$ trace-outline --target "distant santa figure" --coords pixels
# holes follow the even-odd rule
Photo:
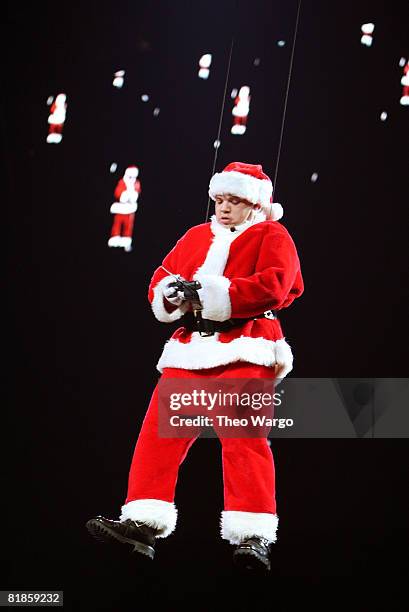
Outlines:
[[[409,59],[403,69],[403,75],[401,79],[401,83],[403,87],[402,95],[400,99],[400,104],[403,105],[409,105]]]
[[[199,61],[199,66],[198,77],[203,79],[207,79],[209,76],[210,70],[210,66],[212,62],[212,55],[210,54],[205,54],[203,55],[202,55]]]
[[[250,88],[247,86],[242,86],[239,91],[238,95],[235,99],[234,106],[232,110],[233,120],[233,124],[231,129],[231,133],[235,135],[242,135],[245,133],[246,129],[247,118],[249,113],[249,108],[251,96],[250,95]]]
[[[53,143],[57,144],[61,142],[63,135],[62,135],[64,123],[66,118],[66,111],[67,107],[66,100],[66,96],[63,92],[57,95],[55,100],[50,109],[50,114],[48,118],[49,130],[47,138],[47,143]]]
[[[373,35],[375,27],[376,26],[372,23],[366,23],[361,26],[361,44],[368,47],[372,46],[373,40]]]
[[[139,174],[139,169],[135,166],[130,166],[126,168],[123,178],[119,180],[114,193],[116,200],[111,206],[110,211],[114,216],[111,232],[111,236],[108,242],[108,247],[122,247],[127,252],[131,251],[132,245],[132,236],[135,213],[138,206],[137,202],[141,191],[141,186],[140,182],[137,178]]]
[[[124,81],[125,71],[123,70],[119,70],[114,73],[113,84],[113,86],[119,89],[123,87]]]

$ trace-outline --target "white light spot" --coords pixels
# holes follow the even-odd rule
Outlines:
[[[203,54],[199,60],[199,66],[202,68],[209,68],[212,62],[212,54]]]
[[[399,61],[399,65],[400,67],[404,67],[406,63],[406,58],[402,57],[401,57]]]
[[[142,96],[141,94],[141,99],[144,103],[145,102],[149,101],[149,96],[147,94],[143,94]]]
[[[114,162],[113,162],[110,167],[110,173],[114,173],[117,169],[117,164]]]
[[[52,103],[54,98],[52,97],[54,96],[49,96],[47,99],[46,103],[49,107]]]
[[[318,173],[314,173],[312,174],[310,179],[312,183],[313,183],[317,182],[318,178]]]
[[[253,63],[254,65],[255,66],[259,66],[260,64],[260,60],[261,62],[260,58],[255,58]]]
[[[123,70],[119,70],[114,73],[113,86],[117,88],[122,88],[122,87],[124,83],[124,79],[125,71]]]
[[[214,148],[217,149],[220,147],[221,143],[221,141],[219,140],[215,140],[213,144]]]
[[[160,108],[158,107],[157,107],[153,110],[153,114],[156,118],[158,116],[160,112]]]
[[[364,34],[372,34],[374,31],[375,25],[372,23],[366,23],[361,26],[361,29]]]
[[[381,121],[385,121],[386,120],[388,116],[387,112],[383,111],[380,115],[380,117]]]
[[[237,88],[233,88],[231,92],[231,98],[234,99],[236,98],[238,93],[238,89]]]
[[[371,46],[373,41],[373,37],[372,36],[374,31],[375,25],[372,23],[366,23],[361,25],[361,30],[363,34],[361,37],[361,43],[366,46],[369,47]]]
[[[208,79],[210,71],[206,68],[200,68],[198,72],[198,77],[205,80]]]
[[[368,35],[364,34],[361,38],[361,43],[365,46],[369,47],[372,45],[373,39],[371,35]]]
[[[278,46],[280,47],[284,47],[285,45],[286,44],[284,40],[279,40],[277,43]]]

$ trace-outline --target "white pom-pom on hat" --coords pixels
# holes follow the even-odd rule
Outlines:
[[[275,221],[276,221],[282,218],[284,213],[282,205],[279,203],[272,203],[271,206],[271,219]]]

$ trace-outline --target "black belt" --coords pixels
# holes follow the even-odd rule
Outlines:
[[[270,310],[263,313],[247,318],[233,318],[221,322],[203,318],[201,317],[196,317],[193,312],[187,312],[181,319],[183,326],[189,331],[198,331],[203,336],[209,336],[214,335],[215,332],[225,332],[242,325],[250,321],[261,318],[273,319],[277,318],[277,311],[273,310]]]

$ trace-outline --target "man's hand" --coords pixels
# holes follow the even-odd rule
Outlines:
[[[167,285],[163,290],[163,294],[167,300],[172,304],[176,306],[180,306],[185,299],[183,290],[178,289],[179,284],[176,282],[172,282]]]
[[[199,282],[195,281],[187,281],[180,277],[178,280],[170,283],[164,288],[163,293],[167,300],[178,307],[184,301],[190,301],[200,306],[200,300],[197,291],[201,286]]]

